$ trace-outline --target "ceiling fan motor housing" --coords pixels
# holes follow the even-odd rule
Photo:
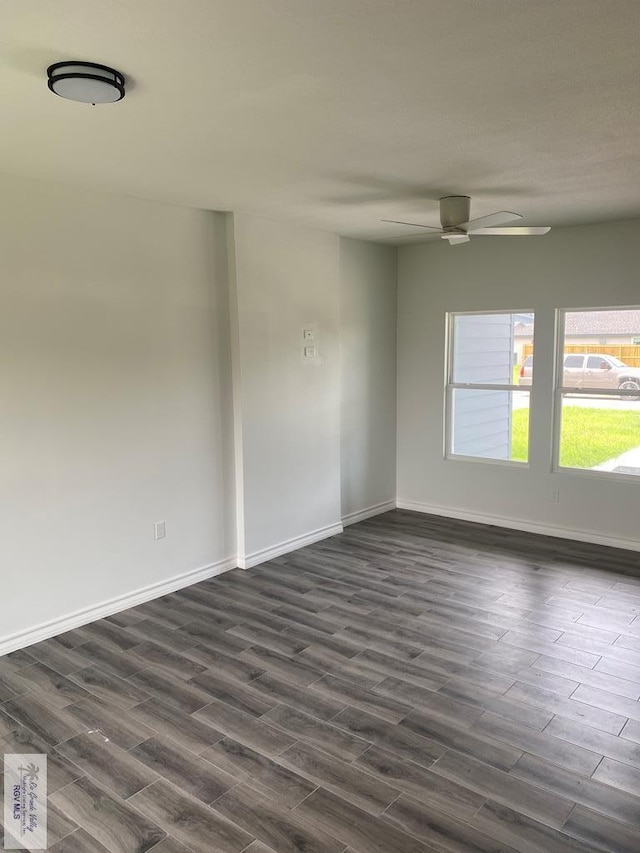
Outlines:
[[[471,199],[467,196],[448,196],[440,199],[440,218],[443,229],[454,229],[461,224],[469,222],[470,218],[470,205]]]

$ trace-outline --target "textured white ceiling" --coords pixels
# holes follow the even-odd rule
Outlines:
[[[567,224],[640,216],[640,0],[263,0],[18,0],[3,3],[0,12],[0,170],[210,209],[244,211],[371,239],[410,233],[411,229],[380,223],[382,216],[438,224],[438,197],[451,193],[471,194],[474,217],[505,208],[524,214],[523,224]],[[52,62],[67,59],[91,60],[115,66],[131,81],[124,102],[92,107],[57,99],[47,90],[45,68]]]

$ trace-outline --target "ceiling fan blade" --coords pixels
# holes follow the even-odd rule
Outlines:
[[[470,237],[466,235],[462,234],[458,235],[447,236],[443,239],[447,239],[450,245],[452,245],[470,242]]]
[[[383,219],[380,221],[384,222],[396,224],[400,224],[414,227],[418,227],[440,232],[442,229],[431,226],[415,223],[406,222],[402,221],[390,220]]]
[[[459,227],[466,228],[467,231],[474,231],[478,228],[484,228],[490,226],[499,225],[522,218],[522,215],[515,213],[506,211],[502,211],[472,220],[466,223],[462,223]]]
[[[481,228],[473,231],[474,236],[479,235],[512,236],[527,236],[542,235],[548,233],[551,229],[548,227],[516,226],[517,227],[493,228]]]
[[[422,242],[433,241],[441,236],[439,233],[433,232],[425,233],[398,234],[391,237],[376,237],[375,240],[381,242],[396,242],[401,241]]]

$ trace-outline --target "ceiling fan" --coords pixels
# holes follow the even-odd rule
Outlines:
[[[428,236],[438,236],[449,241],[450,245],[469,242],[471,235],[516,236],[531,236],[547,234],[551,227],[516,226],[512,227],[494,227],[522,218],[521,214],[505,211],[498,212],[473,220],[469,220],[471,198],[467,196],[447,196],[440,199],[440,214],[441,228],[415,223],[393,220],[380,220],[386,222],[423,228],[434,233]]]

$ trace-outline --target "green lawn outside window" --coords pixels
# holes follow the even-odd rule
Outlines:
[[[587,469],[603,463],[623,453],[640,445],[640,412],[632,411],[575,407],[564,407],[562,417],[560,466]],[[529,425],[529,409],[520,409],[512,412],[512,460],[527,462],[527,456]]]

